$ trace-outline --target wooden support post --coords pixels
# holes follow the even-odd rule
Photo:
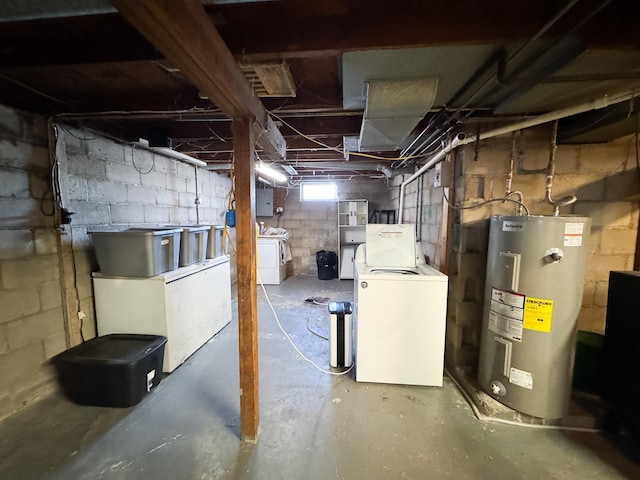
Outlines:
[[[237,269],[239,346],[240,400],[241,433],[243,440],[253,442],[257,440],[259,424],[258,379],[258,359],[256,261],[255,183],[254,146],[253,128],[249,119],[233,119],[236,217]]]
[[[640,270],[640,221],[637,230],[636,244],[634,258],[634,268],[633,266],[634,271],[636,271]]]

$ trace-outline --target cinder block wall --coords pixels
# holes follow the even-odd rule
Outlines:
[[[292,252],[293,260],[287,264],[287,275],[297,274],[317,275],[316,252],[322,250],[327,250],[337,252],[338,245],[337,218],[337,203],[333,201],[321,201],[301,202],[300,197],[300,190],[291,188],[287,190],[284,205],[284,211],[280,221],[280,227],[285,229],[289,232],[290,238],[289,242]],[[343,181],[337,182],[338,188],[338,195],[340,200],[356,199],[369,199],[369,215],[376,209],[380,209],[389,200],[390,192],[385,179]],[[257,221],[264,221],[267,226],[276,226],[277,217],[259,217]]]
[[[433,168],[406,186],[403,208],[403,223],[412,223],[417,225],[417,239],[422,247],[422,252],[429,264],[442,271],[446,271],[446,259],[447,253],[444,249],[446,235],[448,210],[443,209],[443,189],[435,187],[436,173]],[[399,175],[392,180],[391,200],[388,204],[388,208],[398,210],[400,185],[410,175]]]
[[[577,195],[578,203],[561,209],[561,214],[577,214],[592,217],[592,232],[589,240],[584,293],[578,324],[580,330],[604,333],[609,270],[632,270],[638,227],[638,208],[639,192],[633,141],[631,137],[601,145],[572,145],[559,146],[556,153],[556,166],[552,197],[556,199],[566,195]],[[448,269],[450,285],[447,328],[447,363],[457,365],[476,365],[481,331],[485,269],[490,215],[499,214],[515,214],[515,206],[496,202],[481,208],[452,212],[452,229],[449,234],[450,255]],[[480,142],[477,158],[473,146],[457,150],[455,187],[451,191],[457,202],[464,200],[467,204],[503,196],[511,151],[511,135]],[[519,154],[521,167],[519,172],[517,158],[512,190],[523,191],[525,201],[533,215],[551,215],[554,209],[544,202],[545,173],[526,173],[526,171],[546,168],[549,157],[549,126],[543,126],[525,131],[525,146]]]
[[[162,224],[186,224],[198,221],[203,224],[221,224],[225,198],[231,185],[228,178],[187,164],[107,139],[94,132],[82,131],[59,125],[55,153],[59,166],[58,178],[62,203],[73,213],[71,225],[57,229],[53,215],[51,164],[46,120],[0,106],[0,290],[0,418],[8,416],[55,387],[53,373],[46,360],[80,341],[81,331],[86,340],[95,336],[91,272],[98,269],[88,230]],[[78,310],[87,315],[81,323],[77,314]],[[201,200],[196,212],[196,192]],[[65,310],[69,321],[65,324]]]
[[[60,168],[60,187],[63,200],[68,209],[74,212],[71,225],[66,228],[62,240],[63,246],[68,241],[71,248],[63,253],[73,252],[71,268],[75,262],[75,284],[66,288],[71,326],[71,340],[79,341],[80,328],[85,339],[96,336],[91,274],[99,269],[88,231],[94,230],[120,230],[126,228],[168,224],[173,225],[188,224],[219,225],[223,223],[224,200],[231,186],[229,178],[162,155],[105,138],[96,133],[78,130],[59,124],[56,152]],[[80,309],[86,316],[82,326],[73,308],[76,285],[81,303]]]
[[[66,348],[57,251],[57,232],[54,227],[53,208],[49,187],[49,159],[46,123],[43,119],[21,114],[0,105],[0,217],[0,419],[11,414],[25,403],[48,391],[51,386],[52,372],[45,365],[46,360]]]

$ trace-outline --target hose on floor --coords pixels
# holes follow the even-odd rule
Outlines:
[[[335,372],[324,369],[316,364],[314,361],[305,356],[301,350],[297,347],[290,336],[286,331],[282,325],[280,321],[276,311],[268,295],[265,287],[258,272],[257,272],[258,279],[268,304],[274,316],[276,322],[279,328],[285,336],[294,349],[300,356],[304,360],[310,363],[317,369],[322,372],[330,375],[339,376],[347,374],[353,367],[355,365],[353,363],[348,369],[341,372]]]

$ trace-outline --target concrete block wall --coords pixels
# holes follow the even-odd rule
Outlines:
[[[289,233],[293,260],[287,264],[287,275],[299,274],[306,275],[317,275],[316,252],[322,250],[327,250],[337,252],[338,244],[337,219],[337,201],[300,201],[300,192],[298,188],[287,189],[284,204],[284,211],[280,221],[280,227],[286,229]],[[369,199],[369,215],[375,208],[380,208],[388,199],[390,194],[385,180],[343,181],[337,182],[338,188],[338,195],[340,200],[354,199]],[[258,217],[256,221],[264,221],[267,226],[276,226],[277,217]]]
[[[67,227],[75,266],[75,284],[70,287],[73,291],[77,287],[81,310],[86,316],[82,325],[70,312],[72,339],[81,331],[85,339],[96,336],[91,273],[99,269],[89,232],[93,230],[119,230],[131,227],[190,224],[223,225],[224,201],[232,184],[229,178],[151,151],[118,142],[95,133],[78,130],[66,125],[58,125],[58,143],[56,149],[60,170],[60,181],[63,200],[68,209],[74,212],[71,225]]]
[[[221,225],[225,198],[231,186],[229,178],[165,157],[113,141],[98,134],[57,125],[58,137],[55,148],[61,197],[64,207],[73,212],[71,224],[58,228],[54,219],[51,170],[47,120],[0,106],[0,306],[0,418],[6,417],[57,386],[48,360],[63,350],[96,335],[91,275],[98,267],[88,231],[95,229],[118,229],[134,226],[196,223]],[[78,310],[87,315],[81,322]],[[196,210],[196,195],[201,200]]]
[[[443,249],[442,235],[446,235],[447,224],[446,220],[448,212],[443,211],[443,187],[435,187],[436,172],[433,168],[406,186],[403,207],[403,223],[413,223],[417,225],[417,237],[422,249],[422,253],[427,259],[429,264],[441,270],[446,269],[445,261],[446,253]],[[399,206],[399,192],[401,184],[409,175],[398,175],[392,179],[391,200],[388,204],[388,208],[398,210]]]
[[[578,322],[578,329],[603,333],[605,326],[608,275],[611,270],[632,270],[638,229],[638,202],[640,198],[635,161],[633,138],[625,138],[603,145],[558,145],[555,159],[556,165],[552,194],[552,199],[568,195],[577,195],[578,203],[561,209],[559,213],[585,215],[592,218],[592,230],[589,240],[583,300]],[[447,325],[447,362],[456,365],[476,365],[481,327],[486,257],[490,216],[498,214],[512,215],[516,213],[517,205],[495,202],[479,208],[452,212],[452,228],[449,234],[450,255],[448,268],[450,281],[449,307]],[[456,175],[452,202],[464,201],[468,205],[503,196],[511,152],[511,135],[482,141],[476,158],[473,146],[457,150]],[[545,168],[549,158],[549,126],[525,130],[526,147],[519,152],[521,167],[514,172],[512,190],[521,191],[532,215],[548,215],[553,213],[553,208],[544,202],[545,174],[539,173],[526,175],[525,171]]]
[[[54,383],[53,373],[45,362],[66,348],[57,249],[57,232],[54,225],[49,176],[49,159],[46,121],[0,106],[0,412],[0,419],[7,416],[51,389]]]

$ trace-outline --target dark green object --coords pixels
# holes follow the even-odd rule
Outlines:
[[[573,381],[573,386],[575,390],[596,394],[601,392],[603,368],[603,347],[604,335],[593,332],[583,331],[579,331],[577,335],[577,341],[575,357]]]

